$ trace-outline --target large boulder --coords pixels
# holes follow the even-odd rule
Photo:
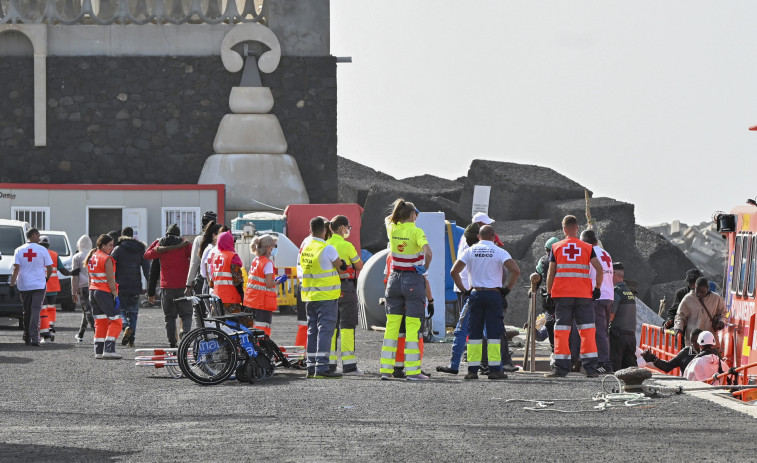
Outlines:
[[[687,270],[696,267],[689,258],[681,250],[671,243],[660,234],[650,230],[643,226],[635,225],[636,247],[641,255],[652,267],[656,271],[656,276],[652,283],[656,284],[674,281],[680,281]]]
[[[619,261],[623,263],[625,268],[625,278],[630,281],[629,287],[634,286],[642,300],[649,305],[648,290],[657,275],[654,270],[636,248],[633,227],[629,228],[625,223],[619,223],[611,221],[600,221],[595,223],[593,227],[602,243],[604,248],[610,255],[613,261]]]
[[[616,224],[618,227],[632,229],[635,222],[634,205],[629,203],[618,201],[611,198],[601,197],[590,199],[590,213],[593,221],[610,221]],[[579,199],[575,200],[551,201],[542,204],[541,212],[541,216],[546,219],[550,219],[555,227],[561,228],[562,219],[567,215],[573,215],[577,217],[580,223],[585,221],[585,212],[586,206],[585,199]]]
[[[338,198],[340,203],[357,203],[364,207],[368,192],[373,185],[397,181],[394,177],[340,156],[339,155],[337,161],[338,187]]]
[[[463,187],[463,183],[426,174],[426,175],[411,177],[400,180],[402,182],[413,187],[428,191],[432,195],[442,197],[455,202],[459,202]]]
[[[408,201],[413,202],[420,211],[431,212],[444,212],[446,220],[462,222],[457,213],[457,203],[441,197],[429,195],[426,191],[396,181],[375,185],[369,189],[365,202],[361,228],[361,246],[373,253],[386,248],[388,240],[384,220],[391,212],[391,205],[396,199],[401,197]]]
[[[517,220],[540,219],[539,212],[541,204],[547,201],[584,198],[586,188],[549,168],[538,166],[495,161],[475,160],[471,164],[460,201],[460,215],[470,217],[474,185],[491,186],[489,206],[489,215],[496,220]]]
[[[536,237],[540,234],[551,229],[552,225],[549,220],[520,220],[518,221],[495,221],[492,225],[501,240],[504,244],[506,249],[514,259],[519,259],[523,258],[530,248]]]

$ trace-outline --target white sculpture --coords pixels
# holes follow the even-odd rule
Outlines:
[[[237,72],[245,67],[242,85],[231,89],[229,104],[232,114],[225,115],[221,121],[213,146],[215,153],[206,160],[198,184],[226,184],[226,209],[230,211],[254,211],[283,209],[290,204],[307,204],[309,200],[297,163],[291,155],[286,154],[287,143],[277,116],[268,113],[275,104],[270,88],[261,86],[256,69],[247,69],[252,65],[267,73],[273,72],[279,64],[281,53],[279,41],[271,30],[261,24],[243,24],[235,27],[227,34],[222,43],[221,57],[226,69],[231,72]],[[258,41],[271,49],[261,54],[256,66],[254,57],[247,58],[247,65],[240,54],[232,50],[233,46],[248,41]]]

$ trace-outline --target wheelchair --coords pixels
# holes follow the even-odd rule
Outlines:
[[[252,314],[243,312],[230,314],[226,314],[221,299],[215,296],[202,294],[194,296],[178,298],[174,300],[177,304],[191,304],[197,328],[185,334],[179,345],[177,355],[179,367],[184,376],[201,385],[215,385],[223,382],[235,375],[238,381],[251,383],[269,378],[273,375],[276,368],[290,366],[289,358],[298,355],[294,353],[285,354],[263,331],[247,327],[244,323],[253,319]]]

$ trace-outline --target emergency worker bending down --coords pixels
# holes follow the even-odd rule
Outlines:
[[[578,221],[575,216],[567,215],[562,222],[565,239],[553,245],[547,280],[548,295],[555,300],[556,321],[555,326],[555,362],[552,372],[545,377],[565,377],[571,369],[571,354],[569,344],[570,331],[575,317],[581,342],[580,357],[587,377],[598,377],[597,368],[597,355],[593,303],[592,299],[599,299],[601,292],[600,288],[603,280],[603,268],[596,256],[593,246],[578,239]],[[590,279],[590,265],[596,270],[595,282]]]
[[[468,302],[469,308],[468,373],[464,378],[468,380],[477,379],[482,359],[482,341],[485,329],[488,345],[489,380],[507,379],[507,375],[502,370],[502,362],[500,344],[504,328],[503,319],[503,309],[504,299],[512,289],[520,274],[519,268],[508,252],[495,245],[492,241],[495,235],[493,227],[485,224],[479,231],[480,241],[464,251],[452,268],[451,275],[460,292],[467,292],[459,273],[468,266],[469,280],[472,286]],[[509,276],[507,283],[503,288],[503,267],[507,268]]]

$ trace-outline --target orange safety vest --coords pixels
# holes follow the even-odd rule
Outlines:
[[[593,246],[576,238],[567,238],[554,244],[552,248],[556,264],[556,271],[551,293],[552,298],[563,297],[591,298],[593,285],[590,277],[591,257]]]
[[[116,264],[112,257],[98,249],[90,258],[88,265],[89,283],[90,281],[89,290],[100,290],[110,293],[111,291],[110,286],[108,285],[105,267],[106,261],[110,259],[113,264],[113,270],[115,275],[115,268]]]
[[[276,288],[267,288],[264,270],[270,260],[264,256],[260,256],[255,258],[251,264],[243,304],[247,307],[268,311],[275,311],[277,308],[277,292]],[[275,276],[277,272],[274,265],[273,272]]]
[[[48,251],[53,262],[51,275],[47,282],[46,292],[51,293],[56,293],[61,291],[60,281],[59,280],[57,268],[58,260],[58,255],[55,251],[48,249]]]
[[[216,296],[220,297],[224,304],[242,303],[242,299],[233,282],[231,266],[235,251],[225,251],[217,250],[215,254],[212,262],[210,262],[212,270],[213,289]]]

